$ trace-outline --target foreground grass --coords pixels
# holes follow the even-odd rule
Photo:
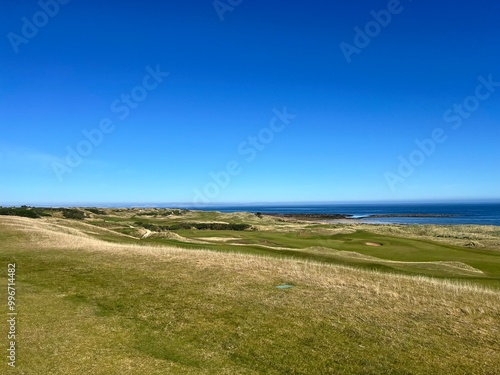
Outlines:
[[[500,374],[500,293],[474,286],[362,270],[312,262],[216,252],[108,243],[86,236],[80,231],[29,219],[0,218],[0,264],[16,261],[17,265],[19,315],[18,366],[14,373],[33,374],[330,374],[348,373],[371,374]],[[289,289],[276,289],[284,282],[295,286]],[[0,334],[6,338],[6,326],[2,325]]]

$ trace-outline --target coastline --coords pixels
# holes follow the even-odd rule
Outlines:
[[[170,209],[200,211],[214,211],[225,213],[247,212],[257,215],[268,215],[285,220],[293,220],[341,223],[392,224],[439,225],[476,225],[500,227],[500,203],[446,203],[426,204],[420,203],[394,204],[270,204],[250,205],[246,204],[222,205],[214,205],[199,207],[190,207],[185,205],[169,204],[149,204],[145,205],[131,204],[97,204],[38,206],[41,209],[50,210],[59,207],[78,207],[82,208],[89,207],[93,209],[121,209],[125,210],[154,208],[159,209]],[[8,210],[16,206],[7,206],[0,209]],[[35,206],[20,206],[24,207],[37,207]]]
[[[500,226],[500,203],[495,202],[489,203],[449,203],[444,202],[440,203],[376,204],[299,204],[293,205],[275,204],[219,206],[204,207],[202,210],[216,210],[222,212],[248,212],[255,213],[259,212],[264,215],[274,215],[283,219],[290,218],[313,221],[334,220],[334,222],[356,223],[352,220],[362,220],[358,223],[382,224],[451,225],[473,225]]]
[[[423,213],[419,214],[377,214],[362,216],[356,216],[348,214],[330,214],[308,213],[265,213],[266,216],[296,220],[305,221],[309,221],[326,223],[351,224],[406,224],[404,223],[398,223],[390,220],[386,221],[378,220],[372,220],[375,219],[407,218],[447,218],[456,217],[459,215],[445,214],[427,214]]]

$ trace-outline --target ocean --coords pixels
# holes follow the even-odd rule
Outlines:
[[[251,212],[291,214],[345,214],[369,223],[427,224],[456,225],[491,225],[500,226],[500,203],[425,203],[357,204],[270,204],[248,205],[211,205],[195,209],[206,210],[213,210],[223,212]],[[402,215],[430,215],[426,217],[406,217]],[[388,217],[380,217],[370,218],[369,215],[383,215]],[[390,215],[397,215],[397,217],[390,217]]]

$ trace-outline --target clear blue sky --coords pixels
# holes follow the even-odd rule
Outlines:
[[[373,1],[271,1],[230,0],[212,1],[40,1],[1,1],[0,152],[0,204],[47,204],[61,202],[184,202],[383,201],[430,199],[500,199],[500,51],[499,2],[492,0],[438,2],[429,0]],[[85,137],[84,131],[92,133],[94,145]],[[419,147],[414,141],[429,139]]]

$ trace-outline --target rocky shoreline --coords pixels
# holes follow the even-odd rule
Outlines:
[[[338,214],[313,214],[303,213],[305,214],[297,213],[266,213],[265,215],[269,216],[285,218],[306,219],[322,219],[320,220],[329,219],[347,219],[352,218],[352,215]]]
[[[459,215],[445,214],[376,214],[372,215],[369,215],[362,218],[390,218],[403,217],[424,218],[443,218],[456,217]]]

